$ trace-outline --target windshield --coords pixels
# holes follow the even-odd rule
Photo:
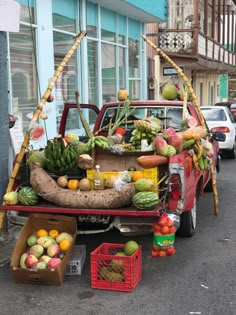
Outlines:
[[[204,116],[206,121],[226,121],[227,119],[225,112],[223,109],[215,108],[201,108],[201,110]]]
[[[181,130],[182,116],[182,107],[172,106],[160,106],[156,106],[150,107],[145,106],[131,107],[131,113],[127,118],[127,122],[120,126],[121,127],[129,128],[133,128],[133,122],[136,120],[147,118],[152,116],[161,120],[162,128],[165,129],[172,127],[177,130]],[[108,127],[108,126],[116,121],[118,108],[117,107],[113,107],[107,109],[105,113],[101,122],[100,128]]]

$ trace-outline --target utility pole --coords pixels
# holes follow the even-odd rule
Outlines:
[[[0,172],[0,201],[2,205],[3,197],[4,193],[5,193],[9,178],[8,169],[9,165],[9,150],[10,136],[9,132],[8,107],[8,77],[7,54],[7,33],[0,30],[0,137],[1,141],[0,158],[1,163]],[[5,228],[6,230],[6,225]]]

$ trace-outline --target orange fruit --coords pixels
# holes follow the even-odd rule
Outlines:
[[[132,175],[132,179],[134,182],[141,178],[145,177],[144,176],[142,171],[133,171]]]
[[[53,229],[49,231],[49,236],[53,238],[53,239],[57,239],[55,238],[59,235],[59,231],[55,229]]]
[[[163,226],[161,230],[162,234],[169,234],[169,227],[167,226]]]
[[[79,180],[75,179],[72,179],[68,180],[67,186],[69,189],[76,190],[79,188]]]
[[[36,236],[39,237],[44,236],[48,236],[48,232],[44,229],[40,229],[36,232]]]
[[[71,246],[71,242],[69,240],[65,239],[63,240],[59,243],[59,245],[60,249],[64,252],[68,251],[69,250]]]

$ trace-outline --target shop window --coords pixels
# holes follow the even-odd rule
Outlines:
[[[139,77],[139,40],[129,39],[129,77],[131,78],[135,78]]]
[[[115,57],[115,47],[111,45],[107,44],[102,44],[102,86],[103,98],[103,102],[111,102],[116,100],[116,78]]]
[[[71,1],[63,0],[54,0],[52,1],[53,19],[53,27],[59,29],[57,30],[61,30],[74,33],[76,32],[76,10],[77,10],[76,6],[76,2],[75,0]]]
[[[34,50],[33,39],[35,38],[34,34],[34,30],[29,27],[21,25],[19,33],[9,33],[10,51],[10,68],[12,84],[12,92],[14,100],[14,110],[16,115],[20,115],[22,119],[23,130],[25,133],[29,126],[30,118],[32,115],[38,102],[38,96],[37,92],[38,90],[37,79],[35,61],[35,56],[36,52]]]
[[[98,90],[98,86],[97,59],[97,42],[88,40],[88,86],[89,96],[88,94],[89,103],[96,104],[98,104],[97,94]]]
[[[97,25],[98,21],[97,14],[97,5],[89,2],[87,2],[87,29],[86,27],[87,35],[88,37],[92,37],[96,38],[97,36]]]
[[[119,48],[119,86],[120,88],[124,88],[125,86],[125,49],[123,48]]]
[[[19,2],[21,7],[20,8],[20,21],[22,21],[28,23],[35,23],[35,19],[34,0],[20,0],[16,1]]]
[[[116,29],[116,13],[103,8],[101,8],[101,39],[105,41],[115,42],[116,40],[116,33],[115,35]]]
[[[57,126],[59,127],[60,118],[64,107],[64,103],[69,100],[75,100],[75,92],[77,89],[78,84],[77,81],[77,69],[76,54],[71,56],[71,57],[61,73],[55,86],[55,98],[57,114]],[[71,36],[59,33],[54,31],[53,35],[54,49],[54,65],[55,69],[57,68],[66,54],[72,46],[74,42],[73,38]],[[69,77],[69,82],[67,81]],[[72,74],[73,76],[73,81],[72,78]]]
[[[70,74],[72,75],[68,75],[67,82],[67,95],[68,99],[66,99],[70,102],[74,102],[75,100],[75,92],[77,89],[77,87],[76,82],[77,82],[75,74]]]

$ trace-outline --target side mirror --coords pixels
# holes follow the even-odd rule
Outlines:
[[[226,135],[224,133],[218,132],[214,132],[213,134],[212,132],[211,139],[213,140],[221,142],[224,142],[226,138]]]

